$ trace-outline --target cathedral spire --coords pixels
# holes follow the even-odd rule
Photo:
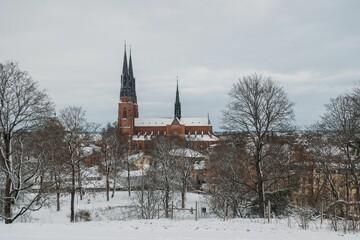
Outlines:
[[[129,85],[130,81],[129,76],[129,71],[127,63],[126,47],[126,43],[125,41],[124,50],[124,56],[123,65],[123,69],[121,77],[121,83],[120,96],[120,100],[122,100],[122,97],[128,97],[129,95]]]
[[[135,78],[133,72],[132,60],[131,49],[131,44],[130,46],[129,63],[129,77],[130,83],[129,81],[130,89],[130,96],[132,97],[132,101],[135,103],[137,103],[136,89]]]
[[[132,63],[131,50],[131,46],[130,44],[129,55],[129,73],[132,78],[133,76],[133,70]]]
[[[128,73],[127,59],[126,50],[126,43],[125,41],[124,50],[124,54],[123,67],[123,71],[122,73],[123,75],[127,75]]]
[[[177,82],[176,95],[175,104],[174,117],[178,118],[180,121],[181,117],[181,105],[179,97],[178,82],[178,76],[177,78]]]

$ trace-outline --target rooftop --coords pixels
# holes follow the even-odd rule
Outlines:
[[[172,122],[174,118],[135,118],[135,126],[162,126],[171,125]],[[208,120],[208,118],[181,118],[179,123],[187,126],[207,126],[209,125]]]

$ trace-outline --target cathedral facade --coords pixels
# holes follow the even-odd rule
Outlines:
[[[131,140],[131,144],[133,149],[141,150],[145,148],[146,143],[157,137],[176,138],[184,142],[188,146],[195,147],[199,149],[205,149],[210,145],[219,141],[218,137],[213,134],[212,126],[209,117],[205,118],[191,117],[193,118],[185,118],[181,116],[181,107],[178,84],[177,84],[174,108],[174,116],[166,118],[143,118],[139,117],[139,110],[137,102],[136,87],[133,69],[131,51],[129,57],[129,63],[127,60],[126,48],[125,47],[123,67],[121,78],[120,98],[118,105],[118,127],[121,135],[129,136]]]

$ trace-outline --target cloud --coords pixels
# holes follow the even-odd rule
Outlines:
[[[28,71],[42,88],[46,88],[58,108],[70,105],[81,105],[87,112],[89,120],[101,123],[116,121],[124,45],[124,40],[131,44],[141,117],[172,116],[175,97],[176,76],[179,77],[180,95],[184,116],[205,117],[209,112],[216,130],[221,124],[221,112],[228,100],[227,92],[241,76],[255,72],[271,76],[282,84],[290,99],[296,103],[295,107],[297,124],[306,125],[318,119],[329,99],[349,90],[359,80],[360,16],[358,12],[360,2],[355,0],[341,1],[283,1],[279,0],[241,1],[234,0],[166,1],[159,0],[151,1],[40,1],[32,2],[2,0],[0,10],[0,46],[2,60],[18,60],[21,68]]]

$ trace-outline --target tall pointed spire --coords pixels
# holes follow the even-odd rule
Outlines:
[[[129,63],[129,70],[130,86],[130,95],[132,98],[134,103],[137,103],[136,89],[135,78],[133,72],[132,59],[131,50],[131,46],[130,44],[130,48]]]
[[[135,86],[135,78],[133,73],[132,58],[131,51],[131,47],[130,45],[129,64],[127,61],[126,47],[126,43],[125,41],[124,50],[124,56],[123,69],[121,77],[120,102],[128,102],[137,103],[136,89]]]
[[[124,48],[124,56],[123,65],[123,69],[121,77],[121,83],[120,96],[120,100],[122,100],[122,97],[126,97],[129,96],[129,80],[130,82],[129,76],[129,72],[127,62],[126,47],[126,43],[125,41]]]
[[[123,71],[122,73],[123,75],[127,75],[128,73],[127,59],[126,50],[126,43],[125,41],[124,50],[124,54],[123,67]]]
[[[178,76],[177,78],[177,82],[176,95],[175,106],[174,113],[174,117],[178,118],[180,121],[181,117],[181,105],[179,97],[178,82]]]
[[[133,69],[132,64],[131,49],[131,44],[130,46],[129,53],[130,51],[129,58],[129,73],[132,78],[133,76]]]

